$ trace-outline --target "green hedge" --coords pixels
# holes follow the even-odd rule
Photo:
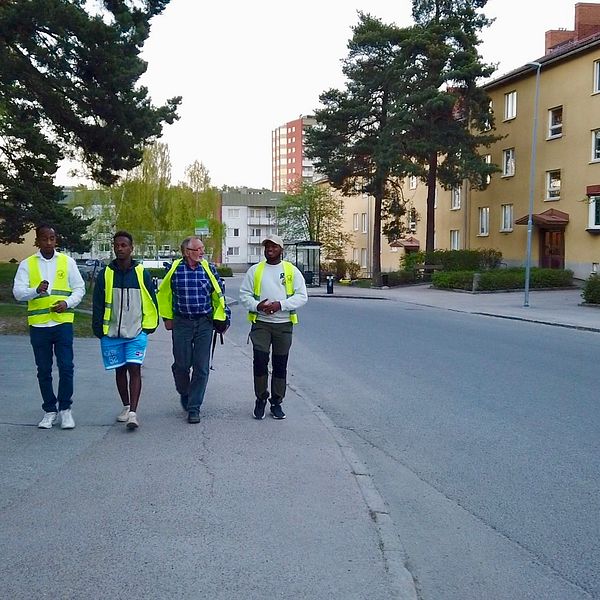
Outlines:
[[[217,266],[217,271],[221,277],[231,277],[233,276],[233,272],[231,268],[232,267],[220,265],[222,266]]]
[[[414,270],[416,266],[421,264],[434,265],[441,265],[443,271],[480,271],[498,268],[502,260],[502,254],[498,250],[490,249],[477,249],[473,250],[436,250],[432,252],[421,252],[411,253],[402,258],[404,270]]]
[[[582,294],[583,299],[586,303],[595,304],[600,304],[600,277],[596,275],[593,275],[585,282]]]
[[[525,268],[511,268],[509,269],[497,269],[481,272],[478,285],[476,291],[487,291],[521,289],[525,288]],[[532,268],[530,275],[530,288],[547,288],[568,287],[573,284],[573,272],[569,270]],[[441,289],[451,289],[472,290],[474,271],[454,271],[444,272],[435,272],[432,276],[432,283],[434,287]]]

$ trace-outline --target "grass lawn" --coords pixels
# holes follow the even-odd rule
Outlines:
[[[28,335],[28,328],[26,314],[26,305],[15,302],[12,292],[13,281],[18,265],[10,263],[0,263],[0,335]],[[91,324],[91,314],[79,313],[77,309],[91,310],[92,298],[91,282],[86,282],[86,294],[76,310],[74,326],[74,337],[92,337]]]

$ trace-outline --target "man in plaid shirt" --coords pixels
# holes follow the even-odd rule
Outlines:
[[[226,329],[230,320],[230,310],[224,303],[224,284],[217,272],[215,265],[204,260],[204,244],[199,238],[189,237],[182,242],[181,247],[183,258],[175,262],[162,282],[157,294],[160,316],[164,319],[165,328],[172,332],[174,362],[172,368],[175,384],[183,409],[188,412],[188,423],[200,423],[200,407],[203,402],[209,375],[211,342],[213,329],[216,323]]]

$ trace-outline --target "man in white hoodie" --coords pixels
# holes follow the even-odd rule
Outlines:
[[[278,235],[269,235],[263,241],[265,260],[253,265],[247,272],[240,288],[240,301],[249,312],[248,318],[252,323],[250,338],[253,344],[253,366],[255,399],[254,418],[263,420],[267,400],[270,400],[270,411],[273,418],[284,419],[285,415],[281,406],[286,390],[287,366],[289,352],[292,342],[293,326],[298,322],[296,310],[305,304],[308,298],[304,277],[298,269],[291,263],[282,259],[283,251],[283,241]],[[268,389],[268,367],[271,348],[273,353],[272,364],[271,394]]]

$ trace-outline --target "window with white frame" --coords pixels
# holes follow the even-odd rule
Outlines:
[[[596,93],[600,92],[600,60],[596,60],[594,63],[594,75],[593,88],[593,92]]]
[[[362,233],[367,233],[367,213],[362,213],[361,216],[361,229]]]
[[[460,248],[460,231],[458,230],[450,230],[450,249],[453,250],[459,250]]]
[[[592,161],[600,161],[600,129],[592,131]]]
[[[513,204],[502,204],[501,207],[501,227],[500,231],[507,232],[513,230]]]
[[[228,247],[227,250],[227,256],[239,256],[239,252],[240,248],[238,247]]]
[[[563,108],[561,105],[560,107],[556,107],[548,111],[548,138],[558,137],[562,136],[563,128]]]
[[[486,154],[484,157],[484,161],[486,165],[491,165],[492,161],[492,159],[491,154]],[[488,186],[489,185],[491,181],[491,176],[492,175],[489,174],[485,175],[485,182]]]
[[[361,248],[360,253],[361,260],[359,265],[363,268],[367,268],[367,249],[365,248]]]
[[[107,242],[101,242],[100,244],[99,242],[98,248],[100,252],[110,252],[112,248],[111,249],[111,244]]]
[[[410,176],[409,179],[409,189],[413,190],[416,189],[417,185],[417,177],[415,176]]]
[[[517,91],[512,91],[504,95],[505,100],[504,111],[504,119],[507,120],[515,118],[517,113]]]
[[[359,215],[358,213],[354,213],[353,216],[353,227],[354,231],[358,231],[359,229]]]
[[[239,228],[232,228],[231,231],[231,235],[234,237],[239,237]]]
[[[502,173],[504,177],[514,176],[515,172],[515,148],[509,148],[504,150],[503,151],[503,169]]]
[[[588,228],[593,229],[600,229],[600,196],[589,196],[589,215]]]
[[[250,236],[258,237],[262,236],[262,229],[260,228],[251,228],[250,231]]]
[[[461,208],[461,186],[457,186],[451,189],[451,210],[457,210]]]
[[[229,208],[228,211],[228,217],[231,218],[239,218],[240,214],[240,209],[238,208]]]
[[[485,236],[489,235],[489,207],[481,207],[478,209],[479,217],[479,223],[478,236]]]
[[[546,171],[546,200],[560,200],[561,176],[561,171],[559,170]]]
[[[353,250],[353,259],[352,257],[353,262],[358,263],[359,261],[359,249],[355,248]]]

